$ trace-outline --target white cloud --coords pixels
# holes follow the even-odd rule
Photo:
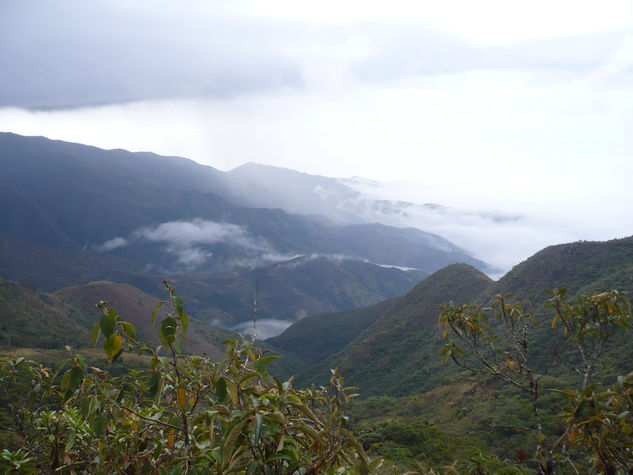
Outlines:
[[[256,327],[255,329],[252,322],[246,322],[236,325],[233,330],[244,335],[252,336],[256,332],[258,339],[263,340],[279,335],[281,333],[293,323],[293,321],[276,319],[259,319],[256,323]]]
[[[118,248],[124,247],[128,244],[127,240],[121,237],[115,237],[103,243],[104,244],[94,246],[94,249],[100,252],[108,252],[114,250]]]
[[[132,232],[131,239],[145,240],[153,242],[164,242],[176,247],[190,248],[192,246],[200,244],[213,244],[219,242],[228,242],[241,247],[255,249],[268,249],[269,245],[265,241],[250,236],[245,227],[229,223],[211,221],[198,218],[191,221],[175,221],[162,223],[154,227],[145,227]]]
[[[271,245],[264,239],[250,235],[245,227],[231,223],[217,222],[198,218],[191,221],[174,221],[162,223],[156,226],[146,227],[135,230],[128,238],[116,237],[94,247],[97,251],[108,252],[138,242],[152,242],[164,244],[166,252],[175,256],[178,262],[190,271],[212,260],[213,254],[206,246],[218,243],[225,243],[252,251],[257,251],[257,255],[234,264],[253,266],[259,265],[263,262],[273,262],[277,259],[283,260],[284,256],[275,253]]]

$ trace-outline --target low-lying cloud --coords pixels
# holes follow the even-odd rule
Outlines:
[[[514,266],[547,246],[580,240],[605,240],[630,235],[629,219],[622,219],[631,215],[631,211],[625,211],[623,205],[615,203],[609,208],[596,205],[592,208],[588,204],[573,206],[562,203],[555,203],[549,208],[511,207],[519,211],[489,210],[484,202],[479,210],[429,204],[418,204],[408,201],[397,201],[385,200],[389,197],[416,199],[421,193],[419,185],[409,190],[402,184],[384,184],[359,180],[344,180],[342,181],[362,194],[355,202],[355,212],[367,222],[377,222],[400,227],[414,227],[437,234],[468,251],[475,257],[484,261],[492,267],[488,272],[492,278],[499,278]],[[508,196],[506,202],[500,201],[499,205],[507,207],[513,203]],[[596,228],[594,222],[596,216],[600,217],[601,226]],[[435,196],[440,200],[450,197]]]
[[[264,340],[280,334],[293,323],[293,321],[276,319],[261,319],[256,321],[256,326],[255,328],[252,321],[241,323],[233,327],[232,329],[244,335],[251,336],[256,333],[259,339]]]
[[[251,235],[244,226],[222,222],[218,222],[198,218],[191,221],[174,221],[162,223],[156,226],[144,227],[136,230],[126,238],[118,236],[107,241],[102,244],[92,247],[97,251],[108,252],[134,244],[146,242],[163,244],[165,251],[174,256],[179,264],[191,269],[207,263],[213,256],[213,252],[206,247],[214,244],[225,243],[249,251],[254,251],[256,256],[236,262],[235,265],[254,266],[261,261],[272,262],[279,260],[283,260],[288,257],[275,252],[271,245],[263,238]]]

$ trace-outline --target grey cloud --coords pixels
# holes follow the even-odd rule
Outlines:
[[[4,3],[0,19],[0,105],[36,109],[76,107],[143,100],[201,96],[227,97],[244,92],[300,83],[301,77],[300,66],[273,47],[278,41],[277,25],[234,18],[228,21],[187,17],[177,10],[170,15],[168,10],[154,12],[154,4],[142,11],[118,6],[115,2],[60,2],[26,1]]]
[[[252,91],[264,91],[282,87],[302,87],[309,78],[309,65],[322,63],[323,48],[326,44],[325,62],[331,70],[340,61],[364,81],[393,80],[404,76],[455,73],[480,69],[513,69],[581,73],[598,68],[618,49],[623,37],[618,34],[526,41],[505,46],[477,47],[453,35],[428,30],[418,25],[371,23],[312,25],[262,18],[214,15],[195,15],[185,9],[147,2],[141,9],[106,1],[81,2],[76,0],[57,2],[35,1],[4,2],[0,23],[0,106],[39,109],[73,108],[144,100],[201,97],[225,98]],[[345,46],[355,41],[366,46],[361,54],[346,52]]]

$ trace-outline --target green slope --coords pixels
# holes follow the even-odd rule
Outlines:
[[[531,310],[542,324],[533,332],[534,362],[539,368],[562,374],[569,370],[569,365],[563,364],[559,353],[562,335],[551,332],[547,323],[552,315],[541,306],[548,297],[544,290],[566,287],[571,300],[578,294],[588,294],[601,290],[618,289],[631,299],[633,295],[633,237],[602,242],[578,242],[548,247],[516,266],[497,282],[493,282],[474,268],[463,265],[453,265],[435,273],[417,286],[394,306],[337,353],[318,362],[299,376],[299,381],[305,384],[313,380],[324,381],[330,368],[339,366],[349,383],[359,387],[364,396],[385,394],[390,395],[413,394],[431,389],[447,381],[457,370],[453,366],[440,363],[440,351],[443,343],[437,324],[439,313],[438,305],[452,300],[457,303],[477,302],[485,304],[498,294],[513,293],[514,299],[530,299],[534,305]],[[633,350],[624,335],[615,337],[611,344],[614,349],[603,359],[602,370],[606,378],[632,370],[627,362],[633,357]],[[307,340],[313,327],[306,326],[303,333],[300,326],[293,329],[293,337],[298,343]],[[359,310],[361,318],[370,318],[369,314],[365,315]],[[291,343],[286,343],[285,349],[291,350]],[[333,343],[329,351],[337,351]],[[319,341],[328,339],[319,336]]]
[[[266,343],[276,350],[282,350],[295,355],[303,362],[304,368],[314,364],[337,352],[350,342],[394,305],[399,300],[395,298],[382,301],[372,306],[332,313],[309,316],[295,322],[281,334],[275,337],[267,339]]]
[[[633,288],[633,237],[601,242],[582,241],[547,247],[516,266],[500,279],[494,289],[495,293],[506,292],[513,292],[517,297],[530,299],[535,303],[542,303],[546,297],[542,290],[554,288],[566,287],[571,295],[579,293],[585,294],[612,288],[617,288],[628,293],[629,298],[633,297],[630,292]]]
[[[442,375],[450,374],[450,370],[441,364],[439,356],[441,342],[437,324],[438,305],[450,300],[467,301],[474,299],[493,283],[485,274],[465,264],[454,264],[437,272],[419,284],[341,351],[319,363],[298,378],[301,383],[306,384],[312,380],[323,381],[327,376],[329,368],[338,366],[349,384],[357,387],[364,396],[379,394],[400,395],[427,390],[439,381]]]
[[[149,341],[158,341],[158,328],[151,325],[151,314],[158,300],[129,285],[107,282],[96,282],[62,289],[52,294],[43,293],[25,285],[0,279],[0,319],[2,327],[2,338],[0,344],[6,347],[40,348],[49,349],[61,348],[65,345],[83,348],[90,346],[90,328],[101,316],[95,304],[101,300],[106,300],[110,306],[116,309],[121,317],[135,325],[138,339]],[[232,334],[211,327],[192,317],[188,334],[189,345],[184,348],[191,353],[201,354],[205,353],[214,358],[221,358],[223,354],[220,342]]]
[[[92,316],[77,308],[59,296],[40,292],[27,285],[0,279],[0,314],[1,336],[0,345],[18,347],[53,348],[60,348],[67,344],[74,346],[84,346],[90,342],[90,334],[89,329],[96,316]]]

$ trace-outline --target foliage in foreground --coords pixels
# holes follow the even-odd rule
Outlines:
[[[12,427],[11,438],[2,441],[5,448],[0,454],[0,468],[7,472],[116,473],[183,473],[258,474],[370,473],[381,461],[367,459],[362,446],[348,429],[344,410],[353,396],[336,370],[332,372],[331,384],[328,388],[294,389],[291,380],[283,382],[269,376],[265,366],[275,358],[255,348],[251,341],[226,340],[226,360],[214,362],[202,357],[183,355],[181,341],[185,340],[189,317],[184,311],[182,302],[168,285],[169,300],[163,302],[171,311],[159,324],[160,345],[152,346],[136,340],[134,327],[103,302],[99,305],[103,315],[92,329],[93,346],[103,335],[105,355],[114,363],[126,349],[146,356],[150,366],[145,370],[131,370],[116,378],[110,370],[91,367],[68,346],[69,358],[53,370],[22,358],[0,362],[0,399],[11,409],[14,420],[1,422]]]
[[[527,312],[525,303],[508,301],[508,296],[499,296],[490,308],[471,304],[443,306],[441,321],[455,340],[444,346],[444,357],[474,372],[494,377],[522,395],[518,421],[498,427],[511,432],[522,431],[533,436],[534,454],[520,449],[514,460],[502,459],[475,450],[459,461],[448,462],[459,451],[474,442],[470,437],[448,438],[442,429],[422,422],[388,419],[366,427],[357,440],[348,427],[344,411],[354,395],[334,370],[328,388],[294,389],[291,380],[283,382],[268,375],[267,365],[276,358],[254,347],[251,340],[226,340],[226,359],[219,362],[182,353],[189,319],[173,289],[168,286],[169,299],[156,307],[152,320],[163,303],[171,310],[158,326],[160,345],[146,344],[136,339],[135,329],[103,301],[99,306],[103,314],[92,330],[93,346],[103,337],[103,349],[113,365],[127,349],[143,356],[147,369],[123,371],[114,365],[107,369],[94,368],[67,346],[68,358],[53,370],[23,359],[0,361],[0,404],[11,411],[0,413],[1,432],[0,469],[8,473],[185,473],[258,474],[374,473],[380,465],[380,458],[368,459],[362,445],[372,454],[387,458],[399,468],[416,465],[420,473],[633,473],[633,374],[622,376],[609,388],[598,387],[600,359],[616,332],[630,329],[632,317],[629,302],[616,291],[598,293],[568,304],[564,290],[553,291],[547,305],[554,313],[548,330],[563,329],[561,336],[575,354],[561,352],[578,375],[578,389],[551,384],[552,376],[544,377],[533,362],[535,350],[531,335],[540,322]],[[561,398],[561,414],[553,422],[550,394]]]
[[[507,301],[510,294],[498,296],[490,308],[474,304],[458,305],[451,303],[443,306],[440,321],[445,330],[444,337],[450,333],[453,338],[443,349],[443,357],[472,372],[497,378],[526,396],[532,414],[521,426],[508,427],[534,434],[535,451],[531,466],[540,474],[565,472],[576,473],[586,472],[612,474],[633,472],[633,374],[618,377],[618,382],[606,391],[594,384],[599,359],[604,355],[608,343],[616,332],[630,330],[633,318],[629,301],[617,291],[596,293],[590,296],[580,296],[575,304],[567,303],[565,288],[548,292],[551,296],[545,306],[554,311],[550,329],[562,328],[565,345],[572,353],[563,348],[560,354],[565,356],[580,380],[579,388],[558,390],[568,401],[562,412],[561,424],[555,433],[548,433],[543,422],[544,407],[542,382],[544,374],[538,374],[533,355],[538,352],[530,337],[539,322],[526,310],[528,303]],[[522,458],[527,462],[527,452]]]

